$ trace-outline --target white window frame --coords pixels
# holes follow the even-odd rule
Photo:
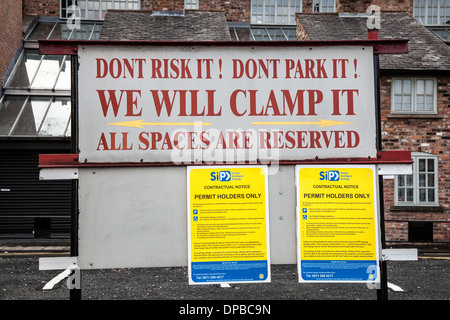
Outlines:
[[[438,168],[439,160],[437,155],[420,152],[412,152],[411,154],[413,162],[413,171],[412,175],[399,175],[395,176],[394,202],[395,206],[439,206],[439,198],[438,178],[439,174]],[[434,201],[428,201],[428,190],[433,190]],[[419,171],[420,161],[424,161],[426,171]],[[433,161],[434,171],[428,171],[428,165],[430,160]],[[412,202],[407,197],[407,189],[412,189]],[[422,189],[425,193],[426,201],[421,201],[420,193]],[[405,199],[400,201],[400,189],[404,189],[403,195]],[[421,174],[425,179],[423,186],[420,182],[420,178]],[[435,175],[434,176],[431,184],[430,179],[431,175]],[[407,179],[412,180],[408,185]]]
[[[437,114],[437,78],[421,77],[396,77],[392,78],[391,85],[391,114]],[[432,91],[432,101],[433,105],[431,110],[422,110],[418,109],[419,97],[423,96],[424,102],[424,109],[426,104],[426,98],[430,96],[430,94],[426,94],[425,88],[427,81],[432,81],[433,86]],[[403,87],[406,81],[411,81],[410,94],[405,93]],[[402,97],[402,107],[400,110],[396,108],[397,95]],[[405,104],[405,97],[410,96],[410,109],[404,109],[403,107]],[[418,92],[418,84],[420,81],[424,81],[424,93]],[[401,95],[396,92],[397,88],[396,83],[400,80],[402,84]]]
[[[295,12],[302,12],[302,0],[251,0],[251,24],[260,25],[296,25],[295,16]],[[273,7],[274,12],[273,15],[266,13]],[[280,21],[284,15],[287,17],[287,21]],[[267,17],[270,17],[273,16],[274,21],[269,21]],[[256,8],[262,8],[262,12],[255,11]],[[280,2],[286,2],[286,7],[282,3],[280,6]],[[257,20],[260,15],[263,21]],[[297,6],[299,9],[297,10]]]
[[[336,12],[336,2],[337,1],[333,0],[333,10],[331,11],[324,11],[324,7],[328,7],[329,6],[324,6],[324,2],[329,1],[327,0],[313,0],[313,7],[312,11],[315,12]],[[315,11],[315,8],[318,3],[319,7],[319,11]]]
[[[428,26],[433,25],[445,25],[446,21],[450,20],[450,1],[446,0],[413,0],[413,16],[423,24]],[[420,12],[421,10],[425,11],[421,14]]]
[[[78,5],[81,10],[81,20],[103,20],[106,13],[108,9],[140,10],[141,6],[141,0],[60,0],[60,19],[76,18],[76,12],[74,12],[69,15],[67,12],[67,8],[74,4]],[[62,14],[66,11],[66,15]],[[89,14],[92,13],[92,16]]]
[[[184,3],[184,8],[187,9],[199,9],[199,1],[201,0],[185,0]]]

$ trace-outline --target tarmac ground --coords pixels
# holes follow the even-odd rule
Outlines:
[[[271,283],[217,285],[189,285],[187,267],[143,268],[92,270],[82,270],[80,296],[82,301],[144,301],[151,302],[152,311],[162,308],[171,312],[175,316],[180,316],[182,312],[189,312],[189,307],[198,317],[209,306],[214,309],[213,315],[220,318],[245,314],[255,314],[257,305],[260,314],[269,307],[270,314],[275,315],[278,311],[296,309],[306,303],[320,309],[330,303],[335,307],[342,308],[346,303],[336,306],[336,302],[380,302],[378,291],[365,284],[341,283],[299,283],[296,265],[271,265]],[[50,290],[43,287],[61,274],[62,270],[39,270],[39,257],[69,256],[69,246],[4,246],[0,245],[0,301],[68,301],[74,298],[73,291],[69,290],[66,279],[56,282]],[[410,311],[426,302],[431,303],[436,307],[447,307],[450,300],[450,251],[440,248],[429,248],[428,250],[420,249],[418,261],[387,261],[388,301],[404,302],[409,301],[408,307]],[[123,304],[112,304],[117,307]]]

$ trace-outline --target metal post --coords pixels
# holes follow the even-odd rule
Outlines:
[[[77,86],[78,78],[78,59],[77,55],[72,55],[71,58],[71,154],[78,154],[78,136],[77,132],[78,120],[78,105],[77,107],[78,99],[78,90]],[[78,250],[78,180],[73,178],[72,183],[71,218],[71,241],[70,256],[77,257],[79,253]],[[81,283],[79,289],[74,288],[70,290],[70,300],[81,300]]]
[[[388,300],[387,274],[387,268],[386,261],[382,260],[380,262],[380,287],[377,291],[377,300]],[[385,240],[385,229],[384,222],[385,224],[384,215],[384,205],[383,182],[383,177],[379,176],[379,189],[380,211],[380,221],[381,237],[381,241],[382,249],[386,249]]]
[[[382,137],[381,114],[380,89],[379,55],[374,53],[374,57],[375,95],[377,126],[376,135],[377,133],[377,150],[380,151],[382,150]],[[379,194],[380,227],[381,245],[384,250],[385,246],[384,205],[383,176],[378,176]],[[388,300],[387,277],[387,272],[386,261],[380,260],[380,287],[377,291],[377,300]],[[374,36],[378,39],[378,33]]]

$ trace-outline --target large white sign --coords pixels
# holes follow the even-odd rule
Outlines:
[[[373,48],[364,46],[332,46],[310,47],[292,45],[286,46],[220,46],[208,45],[186,46],[154,46],[87,45],[79,48],[79,136],[80,162],[112,162],[217,163],[296,160],[323,158],[376,157],[376,124],[374,88]]]

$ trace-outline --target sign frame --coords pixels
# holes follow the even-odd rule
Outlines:
[[[320,40],[296,41],[257,41],[193,41],[185,42],[138,40],[127,41],[115,40],[104,41],[100,40],[61,40],[43,39],[38,41],[40,54],[51,55],[71,55],[72,67],[72,115],[71,119],[72,133],[72,154],[40,155],[40,168],[70,168],[91,167],[158,166],[175,165],[174,163],[156,162],[151,163],[143,161],[135,163],[123,162],[88,162],[80,159],[78,147],[79,141],[79,130],[78,121],[79,99],[78,85],[80,81],[78,73],[79,50],[89,46],[102,46],[106,48],[110,46],[136,47],[140,48],[149,47],[166,47],[181,46],[190,47],[194,46],[205,47],[215,46],[219,48],[225,48],[232,47],[236,48],[245,47],[259,48],[268,46],[281,48],[300,47],[305,47],[313,49],[317,47],[327,47],[346,46],[350,47],[361,46],[373,48],[373,55],[375,66],[375,84],[377,84],[377,59],[380,54],[399,54],[408,52],[408,39],[379,39],[378,36],[373,36],[373,32],[369,32],[369,39],[345,40],[330,40],[324,41]],[[351,158],[340,159],[336,158],[322,159],[317,157],[307,160],[279,161],[279,164],[320,163],[338,163],[377,164],[381,163],[404,164],[412,164],[410,156],[401,154],[411,152],[397,151],[381,151],[381,144],[377,144],[377,157]],[[211,165],[206,163],[184,164],[180,165]],[[378,128],[380,125],[379,113],[376,118]],[[376,135],[380,135],[379,128]],[[378,102],[375,107],[379,109]],[[377,86],[374,90],[380,90]]]
[[[276,41],[266,42],[251,42],[247,41],[237,42],[232,41],[208,42],[196,41],[190,42],[152,41],[145,40],[137,41],[125,41],[115,40],[111,41],[89,40],[39,40],[39,53],[47,55],[71,55],[72,67],[72,112],[71,121],[72,143],[71,154],[60,154],[40,155],[39,168],[47,170],[57,170],[61,168],[89,168],[140,167],[153,167],[174,166],[174,163],[150,163],[146,162],[136,163],[126,163],[120,162],[112,163],[90,163],[80,160],[78,146],[79,141],[78,112],[79,103],[78,86],[79,82],[78,73],[78,50],[84,46],[96,45],[131,46],[172,46],[176,45],[187,46],[201,46],[236,47],[247,46],[258,47],[270,45],[280,47],[301,46],[313,48],[319,46],[365,46],[373,48],[375,68],[375,83],[379,81],[377,76],[378,68],[378,54],[400,54],[408,52],[408,39],[381,39],[372,36],[373,32],[369,32],[369,40],[341,40],[319,41],[281,42]],[[380,164],[395,165],[412,164],[409,151],[382,151],[380,141],[377,145],[377,157],[362,158],[320,159],[320,158],[279,162],[280,165],[331,163],[337,164],[376,165]],[[74,189],[74,195],[71,220],[72,218],[71,256],[77,257],[79,253],[78,232],[78,200],[77,189],[78,183],[77,178],[72,176]],[[71,290],[71,299],[81,299],[81,290]],[[381,141],[381,132],[379,128],[376,139]],[[378,127],[380,126],[380,114],[376,118]],[[380,203],[381,219],[383,219],[383,207]],[[385,290],[387,298],[387,287],[382,286],[381,291]],[[379,113],[379,96],[376,107]],[[379,93],[379,86],[374,89]],[[203,163],[199,165],[207,165]],[[382,188],[380,191],[382,196]],[[382,228],[382,236],[384,231]]]
[[[79,161],[92,163],[113,162],[166,162],[196,164],[201,162],[218,163],[233,161],[287,161],[323,158],[376,157],[376,114],[375,110],[373,48],[364,46],[326,46],[316,47],[290,46],[281,51],[276,46],[254,47],[180,46],[175,44],[171,47],[84,46],[78,49],[79,61]],[[207,73],[204,69],[203,62],[209,62]]]

